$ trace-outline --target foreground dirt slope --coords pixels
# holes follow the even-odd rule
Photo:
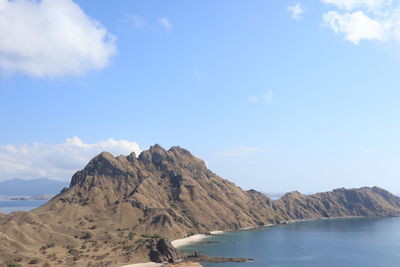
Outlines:
[[[179,258],[179,254],[165,239],[170,240],[215,230],[235,230],[241,228],[280,223],[289,220],[358,216],[392,216],[400,213],[400,199],[381,188],[341,189],[330,192],[306,196],[296,192],[289,193],[277,201],[273,201],[264,195],[254,190],[246,191],[208,170],[203,161],[195,157],[188,151],[179,147],[173,147],[167,151],[157,144],[138,156],[134,155],[115,157],[106,151],[92,159],[84,169],[76,173],[72,178],[70,186],[43,206],[31,212],[16,212],[6,216],[0,215],[0,263],[18,262],[25,264],[31,261],[52,266],[119,266],[127,263],[147,261],[163,261]]]

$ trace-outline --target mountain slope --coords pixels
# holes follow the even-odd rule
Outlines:
[[[319,193],[307,196],[297,192],[293,192],[286,194],[278,200],[274,201],[274,205],[276,206],[279,213],[289,220],[299,220],[321,218],[356,217],[374,217],[378,216],[383,217],[392,216],[399,213],[400,202],[400,198],[383,189],[376,187],[371,188],[365,187],[358,189],[336,189],[331,192]]]
[[[203,161],[191,155],[188,151],[178,147],[174,147],[167,151],[157,145],[141,153],[137,159],[134,155],[115,157],[106,152],[102,153],[89,162],[85,169],[76,173],[72,178],[70,188],[38,210],[42,211],[52,209],[53,213],[75,205],[82,211],[73,210],[78,214],[69,214],[65,220],[73,220],[85,213],[103,215],[105,213],[116,217],[115,227],[119,228],[135,226],[134,230],[139,232],[154,233],[162,232],[171,239],[185,236],[194,231],[201,232],[217,229],[233,229],[275,222],[275,220],[269,215],[273,213],[271,200],[263,195],[260,205],[255,208],[256,199],[232,183],[219,177],[207,169]]]
[[[340,189],[331,192],[306,196],[296,192],[289,193],[275,201],[254,190],[246,191],[208,170],[203,161],[195,157],[188,151],[179,147],[173,147],[167,151],[157,144],[138,156],[134,154],[116,157],[105,151],[91,160],[85,168],[74,175],[68,188],[41,207],[31,212],[17,212],[0,218],[0,261],[13,261],[20,256],[23,263],[35,258],[56,266],[85,266],[90,263],[100,266],[117,266],[130,262],[153,260],[158,261],[178,258],[179,254],[162,237],[170,240],[185,237],[191,234],[208,232],[214,230],[234,230],[246,227],[281,223],[288,220],[358,216],[392,216],[400,213],[400,199],[380,188]]]

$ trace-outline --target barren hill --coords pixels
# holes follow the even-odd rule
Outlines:
[[[307,196],[297,192],[293,192],[286,194],[278,200],[274,201],[274,205],[279,208],[277,211],[289,220],[300,220],[316,218],[330,218],[353,217],[386,217],[399,214],[400,198],[379,187],[368,188],[368,187],[357,189],[336,189],[331,192],[319,193]]]
[[[152,260],[163,261],[180,257],[167,240],[177,239],[196,233],[202,233],[214,230],[234,230],[242,228],[281,223],[288,220],[359,216],[392,216],[400,213],[400,199],[381,188],[341,189],[330,192],[306,196],[296,192],[289,193],[275,201],[254,190],[246,191],[208,170],[204,162],[183,148],[173,147],[167,151],[157,144],[138,156],[134,154],[116,157],[106,152],[101,153],[90,161],[87,166],[72,177],[70,187],[39,208],[30,212],[16,212],[6,216],[0,215],[0,263],[16,261],[26,263],[32,260],[59,266],[119,266],[127,263]]]

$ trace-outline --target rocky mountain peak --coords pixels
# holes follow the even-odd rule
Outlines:
[[[160,177],[170,176],[179,177],[195,174],[195,177],[209,177],[214,174],[206,168],[204,161],[194,156],[187,150],[178,146],[171,147],[168,151],[158,144],[156,144],[148,149],[141,152],[137,158],[134,152],[127,156],[122,156],[114,157],[110,152],[103,152],[94,157],[85,167],[83,170],[77,172],[72,178],[70,188],[77,184],[82,184],[89,179],[90,183],[93,183],[93,180],[103,179],[112,177],[113,180],[129,180],[137,184],[150,175],[150,173],[154,174],[158,172]]]
[[[135,152],[131,152],[127,157],[127,160],[131,162],[134,162],[137,158]]]
[[[91,160],[83,170],[77,172],[72,178],[70,187],[55,197],[43,206],[28,213],[0,214],[0,231],[3,235],[0,250],[0,267],[3,259],[14,260],[16,250],[26,264],[34,257],[47,261],[40,248],[50,243],[55,245],[63,264],[58,266],[86,266],[89,258],[100,264],[103,258],[95,260],[99,255],[98,250],[117,266],[130,261],[163,261],[174,260],[180,257],[168,241],[161,238],[174,239],[181,238],[196,233],[204,233],[215,230],[235,230],[241,228],[283,223],[289,220],[296,220],[347,217],[362,217],[393,216],[400,213],[400,198],[378,187],[354,189],[339,189],[329,192],[310,195],[303,195],[297,191],[289,193],[277,200],[272,200],[255,190],[246,191],[208,170],[203,160],[199,159],[183,148],[176,146],[167,150],[156,144],[138,155],[133,154],[115,157],[107,152],[102,152]],[[71,252],[90,245],[94,247],[91,251],[83,249],[79,251],[80,258],[72,258]],[[21,250],[28,241],[30,245]],[[66,249],[73,246],[76,250]],[[51,261],[51,266],[57,263]]]
[[[298,191],[291,191],[293,192],[289,192],[283,195],[282,198],[282,199],[291,198],[297,198],[305,196],[306,195],[304,195]]]
[[[155,145],[150,147],[150,149],[145,151],[141,152],[138,158],[139,160],[140,161],[146,165],[151,164],[160,167],[169,159],[169,156],[167,152],[164,148],[157,144]]]
[[[94,177],[107,176],[114,176],[119,173],[123,172],[124,168],[122,161],[124,159],[127,157],[114,157],[111,153],[103,151],[92,159],[88,163],[83,170],[79,171],[72,176],[70,187],[74,186],[76,184],[84,182],[84,178],[88,176]]]
[[[90,167],[101,168],[107,165],[108,164],[114,165],[117,160],[116,159],[111,153],[104,151],[103,151],[92,159],[93,160],[90,160],[86,167]]]

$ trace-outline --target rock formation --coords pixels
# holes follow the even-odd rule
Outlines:
[[[181,256],[168,241],[197,233],[202,233],[215,230],[236,230],[242,228],[281,223],[290,220],[362,216],[369,217],[397,215],[400,211],[400,199],[381,188],[339,189],[330,192],[306,196],[294,191],[275,201],[254,190],[246,191],[208,170],[203,161],[195,157],[188,151],[179,147],[173,147],[167,151],[157,144],[137,157],[133,154],[115,157],[109,153],[103,152],[91,160],[83,170],[79,171],[73,176],[69,187],[42,206],[30,212],[15,212],[7,216],[0,215],[0,263],[20,262],[25,264],[33,260],[43,264],[62,266],[120,266],[128,263],[148,261],[173,261]]]

